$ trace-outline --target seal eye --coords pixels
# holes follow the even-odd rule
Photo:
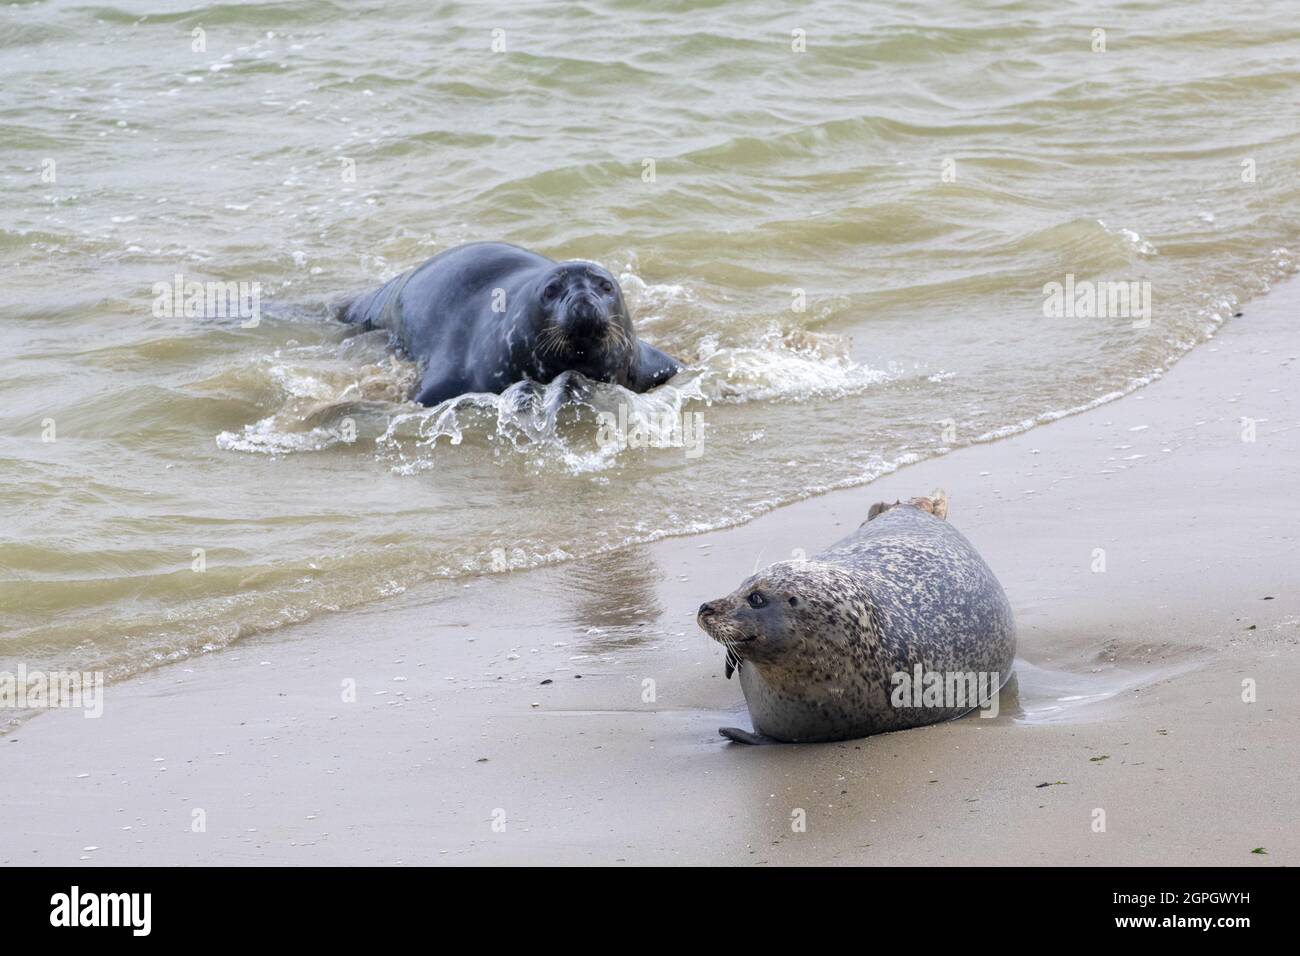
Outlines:
[[[613,293],[614,289],[612,282],[602,277],[598,279],[597,286],[601,292],[608,295]]]
[[[561,290],[561,283],[558,279],[554,279],[546,285],[542,293],[543,299],[548,301],[553,300],[558,296]]]
[[[766,606],[767,602],[764,596],[759,591],[754,591],[749,594],[747,598],[748,604],[753,608],[757,609]]]
[[[796,596],[791,596],[788,602],[791,607],[798,607],[799,601]]]

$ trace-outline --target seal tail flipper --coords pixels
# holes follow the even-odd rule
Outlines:
[[[908,502],[909,505],[916,507],[942,520],[946,520],[948,509],[948,497],[945,491],[937,488],[930,496],[915,497]],[[898,500],[893,503],[879,502],[871,506],[866,520],[863,524],[870,521],[886,511],[900,504]]]
[[[930,513],[941,520],[946,520],[948,509],[948,497],[944,489],[937,489],[929,496],[912,499],[911,503]]]
[[[772,744],[778,742],[760,734],[733,727],[723,727],[718,729],[721,736],[733,742],[748,745],[757,745]]]

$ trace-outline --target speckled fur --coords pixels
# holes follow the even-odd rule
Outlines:
[[[997,672],[999,685],[1011,675],[1016,635],[1011,609],[997,578],[963,535],[945,520],[947,498],[943,495],[877,508],[858,530],[809,560],[780,562],[747,579],[733,594],[701,607],[700,625],[739,662],[740,681],[756,732],[777,740],[795,742],[849,739],[953,719],[972,708],[892,706],[893,675],[921,665],[925,672]],[[755,610],[746,599],[755,590],[765,595],[767,606]]]

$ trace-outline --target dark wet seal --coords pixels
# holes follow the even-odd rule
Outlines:
[[[451,249],[343,306],[342,319],[367,329],[381,328],[389,331],[397,346],[421,368],[412,399],[430,406],[469,392],[499,393],[516,382],[528,380],[546,384],[565,372],[577,372],[595,381],[618,384],[641,393],[670,379],[683,368],[677,360],[637,339],[617,279],[597,264],[578,261],[559,262],[510,244],[483,241]]]

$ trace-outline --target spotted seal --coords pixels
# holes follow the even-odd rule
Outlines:
[[[971,544],[947,520],[947,496],[942,491],[906,503],[876,504],[856,531],[810,559],[779,562],[748,578],[734,593],[699,607],[699,626],[727,649],[726,675],[736,668],[756,733],[721,727],[722,736],[743,743],[828,741],[849,739],[953,719],[980,705],[996,706],[996,692],[1011,674],[1016,643],[1012,611],[1001,585]]]
[[[402,350],[421,367],[413,399],[427,406],[470,392],[498,392],[523,379],[546,384],[565,372],[576,371],[595,381],[615,383],[641,393],[668,380],[683,368],[677,360],[637,339],[617,280],[604,267],[585,261],[558,262],[511,244],[483,241],[453,248],[345,305],[342,320],[370,329],[387,328]]]

